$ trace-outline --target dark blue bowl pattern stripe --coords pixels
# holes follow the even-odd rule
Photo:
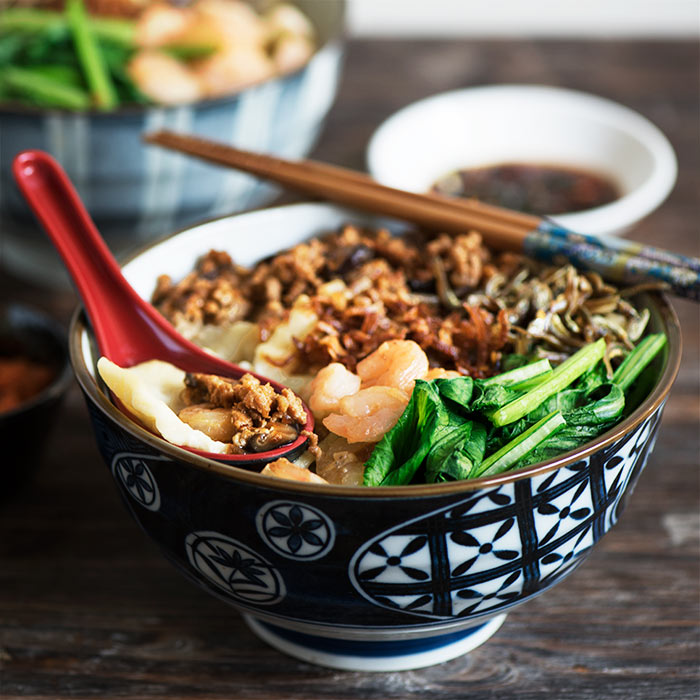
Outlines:
[[[284,628],[266,622],[258,621],[259,624],[281,638],[294,644],[325,653],[343,656],[351,656],[377,658],[423,653],[436,650],[464,639],[482,630],[488,623],[479,624],[466,630],[423,638],[404,639],[374,642],[363,640],[345,640],[308,634]]]

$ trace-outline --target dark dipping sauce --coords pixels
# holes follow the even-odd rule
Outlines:
[[[434,184],[432,191],[443,195],[475,198],[486,203],[540,216],[578,212],[611,203],[621,197],[621,191],[611,179],[592,172],[559,166],[509,163],[487,167],[459,170],[448,174]]]

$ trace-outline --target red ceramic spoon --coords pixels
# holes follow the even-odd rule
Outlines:
[[[128,367],[149,360],[164,360],[185,371],[215,374],[237,379],[246,372],[241,368],[211,355],[183,337],[148,303],[140,297],[128,283],[61,166],[48,154],[35,149],[18,154],[13,163],[13,173],[21,191],[60,254],[88,313],[101,353],[119,366]],[[301,435],[292,443],[266,452],[242,455],[226,455],[206,453],[193,449],[189,451],[214,459],[243,465],[252,462],[267,462],[288,454],[302,446],[307,438]],[[307,407],[306,430],[313,430],[313,419]],[[284,388],[277,383],[256,375],[279,391]]]

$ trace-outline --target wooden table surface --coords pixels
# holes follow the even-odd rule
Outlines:
[[[700,697],[699,652],[699,350],[698,305],[677,301],[685,342],[683,364],[665,413],[656,448],[623,517],[577,572],[546,594],[513,610],[501,630],[486,644],[465,657],[429,669],[388,674],[348,673],[315,667],[287,657],[266,646],[250,632],[236,612],[191,585],[166,562],[126,513],[96,449],[82,400],[75,386],[70,392],[39,475],[31,487],[0,507],[0,698],[18,697],[329,698],[564,698],[568,700],[696,698]],[[633,233],[636,239],[697,256],[699,243],[700,152],[697,42],[535,41],[352,41],[340,93],[314,157],[362,169],[364,147],[375,126],[395,110],[426,95],[457,87],[500,82],[535,82],[586,90],[620,101],[646,115],[670,137],[679,159],[678,183],[668,200]],[[33,302],[66,321],[75,302],[71,293],[49,293],[1,275],[0,297]]]

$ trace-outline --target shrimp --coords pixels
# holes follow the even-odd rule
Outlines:
[[[332,363],[321,369],[313,380],[310,387],[311,391],[309,405],[315,417],[321,419],[338,409],[338,403],[343,397],[357,393],[360,389],[361,381],[359,377],[348,370],[341,363]]]
[[[159,47],[177,40],[191,25],[194,19],[193,10],[175,7],[163,2],[155,2],[146,7],[139,17],[135,29],[135,42],[138,47]]]
[[[396,388],[409,395],[412,391],[416,379],[424,377],[429,369],[428,359],[425,353],[416,342],[408,340],[390,340],[383,343],[372,353],[357,364],[357,373],[362,381],[362,387],[386,386]]]
[[[243,43],[237,46],[231,46],[200,62],[196,69],[196,74],[203,86],[207,96],[212,97],[218,97],[231,93],[255,83],[261,82],[273,76],[275,71],[274,65],[269,57],[262,51],[256,47]]]
[[[330,431],[347,439],[349,443],[360,442],[377,442],[389,430],[394,426],[404,410],[408,402],[408,397],[402,392],[395,388],[383,386],[373,386],[359,391],[355,394],[343,397],[339,402],[337,411],[330,414],[323,421],[324,426]]]
[[[435,367],[430,369],[427,374],[423,377],[426,381],[443,378],[449,379],[456,378],[462,376],[458,371],[452,370],[447,370],[443,368],[439,367]]]
[[[195,5],[197,12],[214,25],[222,39],[225,47],[249,47],[257,49],[262,53],[267,39],[267,25],[250,5],[239,0],[200,0]]]
[[[281,73],[286,73],[291,72],[299,68],[308,62],[314,50],[314,44],[312,40],[304,36],[283,35],[276,41],[273,59],[277,70]]]
[[[327,484],[328,481],[307,469],[296,465],[283,457],[269,463],[262,469],[261,474],[278,478],[307,483],[318,483]]]
[[[186,66],[173,57],[158,51],[144,50],[138,52],[132,59],[128,66],[128,73],[141,92],[148,97],[156,102],[169,105],[193,102],[199,100],[203,95],[199,80]]]

